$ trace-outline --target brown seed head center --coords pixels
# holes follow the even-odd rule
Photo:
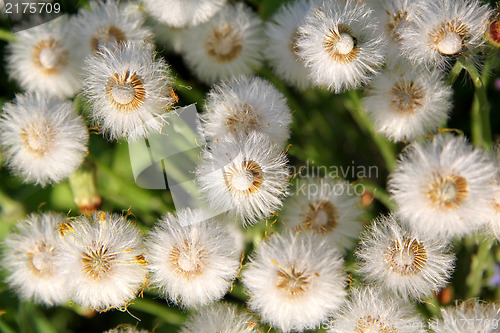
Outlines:
[[[397,333],[396,327],[387,324],[383,322],[379,316],[375,317],[369,315],[359,318],[357,322],[357,325],[354,331],[356,333]]]
[[[47,276],[52,274],[53,270],[53,257],[54,247],[49,247],[46,243],[42,242],[27,254],[29,261],[30,266],[32,270],[36,275],[43,276]]]
[[[416,84],[412,81],[406,81],[402,80],[395,83],[393,87],[390,91],[390,101],[393,111],[397,113],[407,114],[411,114],[415,113],[416,109],[422,106],[422,101],[424,97],[423,89]]]
[[[232,134],[236,135],[240,133],[244,133],[246,135],[253,131],[259,131],[262,127],[262,123],[261,116],[255,112],[254,108],[247,104],[243,104],[238,106],[231,110],[228,110],[226,121],[226,125],[228,129]]]
[[[403,25],[408,19],[408,15],[407,11],[403,10],[397,11],[396,13],[392,13],[386,9],[386,12],[389,17],[387,21],[386,28],[387,35],[391,37],[394,42],[399,43],[401,39],[400,30]]]
[[[328,34],[324,37],[323,46],[326,50],[332,60],[339,63],[344,64],[352,62],[356,57],[359,52],[359,48],[357,44],[357,39],[353,37],[351,29],[347,26],[339,25],[338,27],[330,29]]]
[[[384,254],[385,260],[392,271],[401,275],[413,275],[419,273],[425,265],[427,261],[427,253],[424,244],[413,238],[406,237],[402,240],[393,239],[391,244]]]
[[[230,192],[236,195],[245,197],[258,191],[261,187],[264,180],[263,176],[263,172],[260,166],[257,162],[250,160],[245,160],[239,165],[233,164],[226,168],[224,175],[226,185]]]
[[[53,143],[56,137],[56,132],[46,123],[41,123],[37,124],[32,124],[25,129],[21,131],[21,139],[27,151],[33,155],[38,158],[42,157],[53,148]]]
[[[104,45],[112,43],[116,43],[125,42],[127,39],[125,33],[119,28],[113,25],[109,26],[100,27],[90,39],[90,44],[92,51],[96,52]]]
[[[463,201],[467,199],[469,192],[468,183],[466,179],[457,175],[452,174],[445,177],[438,175],[434,175],[434,180],[431,184],[427,192],[427,195],[431,202],[436,208],[447,209],[453,208],[454,209],[458,208]]]
[[[292,297],[302,295],[305,291],[310,282],[310,275],[306,274],[305,270],[300,271],[296,269],[292,264],[290,269],[286,269],[282,268],[277,272],[278,278],[277,288],[283,291],[287,295]]]
[[[129,112],[134,111],[144,104],[146,97],[146,92],[143,81],[138,75],[127,70],[123,75],[116,73],[108,79],[106,86],[106,92],[115,108],[123,112]]]
[[[305,228],[314,232],[321,233],[327,232],[331,231],[337,227],[339,218],[337,208],[331,202],[327,201],[321,201],[314,203],[310,203],[307,207],[305,215],[303,220],[303,224]]]
[[[45,75],[53,75],[58,74],[67,66],[69,57],[69,52],[67,48],[65,48],[61,42],[50,38],[39,42],[35,45],[32,52],[32,56],[34,63],[41,73]]]
[[[291,53],[292,53],[297,61],[302,61],[302,60],[299,56],[299,51],[298,40],[300,39],[301,35],[299,32],[298,27],[291,36],[289,44],[289,49]]]
[[[81,261],[83,266],[83,271],[93,279],[100,279],[111,270],[113,262],[116,258],[115,254],[110,252],[109,248],[103,245],[93,246],[86,251],[82,253]]]
[[[198,276],[203,273],[203,270],[206,264],[207,259],[207,255],[206,251],[202,249],[195,243],[190,242],[186,240],[183,243],[173,246],[168,259],[170,263],[174,268],[177,273],[188,279]]]
[[[237,30],[235,30],[233,24],[226,24],[212,29],[206,41],[205,46],[208,55],[215,59],[215,61],[222,63],[229,62],[237,58],[241,54],[243,45],[241,38]]]

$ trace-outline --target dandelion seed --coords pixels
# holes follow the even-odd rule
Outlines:
[[[5,238],[5,248],[3,260],[3,265],[9,272],[6,282],[19,293],[22,299],[48,305],[61,304],[67,301],[69,297],[64,278],[58,268],[54,263],[55,259],[58,255],[56,244],[57,226],[67,218],[63,215],[51,213],[46,213],[41,215],[33,214],[16,225],[16,231]]]
[[[269,142],[263,134],[253,132],[246,138],[237,138],[229,137],[223,141],[215,142],[211,145],[209,150],[204,151],[201,164],[197,167],[196,176],[201,192],[205,195],[211,208],[224,212],[243,221],[244,224],[256,222],[260,219],[267,218],[281,207],[283,199],[286,193],[289,174],[286,157],[279,147]]]
[[[18,81],[23,89],[28,91],[51,95],[62,98],[73,96],[81,86],[81,80],[78,74],[82,64],[82,56],[78,51],[74,36],[67,34],[68,22],[61,17],[50,22],[16,33],[16,40],[8,46],[7,67],[11,77]]]
[[[137,294],[141,287],[145,284],[147,271],[146,262],[141,249],[141,235],[139,229],[120,215],[97,212],[90,216],[84,215],[69,221],[59,227],[60,241],[58,264],[62,272],[67,278],[67,288],[71,289],[74,301],[79,305],[101,311],[106,311],[112,308],[123,309]]]
[[[400,61],[399,65],[390,66],[374,78],[370,85],[368,94],[363,101],[366,110],[370,115],[374,123],[375,130],[394,141],[409,140],[436,131],[440,125],[444,123],[451,109],[452,103],[452,89],[445,84],[439,72],[427,72],[425,68],[415,67]]]
[[[375,288],[369,287],[359,287],[351,289],[351,294],[348,300],[342,307],[338,313],[334,315],[331,325],[330,333],[347,333],[354,332],[359,333],[370,332],[399,333],[410,333],[419,332],[424,327],[424,323],[420,316],[410,304],[399,299],[392,298]]]
[[[152,34],[150,30],[143,26],[144,22],[143,16],[137,9],[137,5],[124,3],[117,0],[99,0],[90,2],[90,10],[81,9],[78,14],[72,22],[73,35],[81,36],[78,39],[84,49],[85,55],[98,53],[102,47],[112,48],[116,44],[132,41],[144,42]]]
[[[227,303],[217,303],[212,305],[202,308],[196,313],[190,316],[186,321],[181,329],[181,333],[221,332],[228,333],[262,333],[262,331],[258,328],[257,321],[248,313],[241,311],[234,305]]]
[[[397,220],[393,214],[375,220],[369,230],[362,235],[359,248],[356,253],[359,263],[359,272],[367,282],[371,283],[375,282],[386,290],[393,292],[404,298],[423,299],[438,291],[447,284],[453,270],[454,255],[450,253],[448,244],[441,239],[419,236],[409,231],[407,227]]]
[[[193,73],[197,75],[199,79],[209,84],[213,83],[218,80],[224,80],[241,75],[248,75],[254,73],[254,68],[260,65],[262,60],[261,50],[264,44],[262,33],[262,22],[252,10],[243,4],[232,5],[228,4],[216,15],[206,23],[187,29],[185,33],[185,42],[182,47],[183,55],[186,63]]]
[[[250,298],[248,304],[251,310],[259,314],[263,321],[284,332],[299,331],[318,325],[339,308],[344,300],[346,293],[344,289],[346,281],[346,277],[343,268],[343,261],[337,250],[328,243],[327,239],[309,232],[294,233],[287,231],[283,235],[277,234],[272,235],[260,244],[243,273],[243,282],[248,291]]]
[[[76,113],[71,103],[52,97],[29,93],[24,95],[16,95],[15,101],[4,105],[2,118],[0,120],[0,145],[7,163],[12,172],[21,177],[26,182],[39,184],[43,186],[50,183],[56,183],[66,178],[80,166],[87,151],[88,131],[83,119]]]
[[[409,19],[412,23],[402,30],[401,35],[402,51],[404,55],[413,62],[443,69],[450,63],[450,56],[466,55],[471,57],[483,43],[491,12],[489,6],[483,5],[477,0],[439,0],[428,2],[419,2],[409,14]]]
[[[389,188],[393,198],[399,205],[399,215],[408,222],[413,231],[431,236],[445,237],[461,236],[474,231],[488,223],[491,216],[488,209],[494,188],[493,186],[496,175],[496,169],[484,152],[467,143],[465,139],[451,135],[437,135],[431,142],[415,143],[407,148],[394,172],[390,175]]]
[[[354,195],[349,183],[339,180],[338,181],[325,178],[309,178],[307,179],[298,179],[295,188],[294,194],[287,198],[284,202],[283,209],[280,213],[281,219],[287,227],[293,229],[297,228],[308,230],[325,236],[335,244],[337,248],[344,250],[352,248],[358,238],[362,228],[361,219],[362,210],[359,203],[360,199]]]
[[[285,97],[269,82],[257,77],[242,77],[215,85],[208,94],[205,108],[207,112],[203,116],[205,135],[211,140],[221,140],[227,135],[232,135],[236,137],[249,135],[253,131],[265,134],[273,142],[280,146],[285,144],[289,136],[289,126],[291,122],[291,113],[286,103]]]
[[[303,22],[307,14],[313,5],[311,0],[300,0],[282,5],[266,25],[265,30],[267,41],[267,46],[265,51],[265,55],[276,75],[290,84],[300,90],[304,90],[312,86],[312,82],[308,77],[309,71],[305,66],[303,61],[298,54],[298,42],[300,35],[298,28]]]
[[[475,300],[469,300],[458,304],[454,307],[441,309],[441,318],[432,325],[433,331],[437,333],[446,333],[450,332],[463,333],[468,333],[472,332],[479,333],[491,333],[498,332],[498,324],[500,320],[500,307],[494,303],[485,303]]]
[[[152,46],[131,42],[109,48],[103,47],[99,53],[86,59],[86,69],[84,85],[84,95],[88,98],[92,108],[92,118],[111,139],[125,139],[133,141],[140,137],[144,137],[153,131],[159,132],[164,124],[163,116],[172,106],[175,100],[173,96],[172,81],[168,66],[162,58],[157,59]]]
[[[324,85],[336,93],[357,87],[369,81],[372,75],[379,71],[384,59],[385,37],[379,33],[378,22],[374,20],[371,10],[364,4],[349,0],[341,2],[331,2],[325,1],[320,8],[313,8],[306,17],[305,22],[298,30],[299,38],[297,43],[299,56],[303,59],[310,72],[310,77],[317,85]]]
[[[234,236],[230,234],[226,227],[214,218],[205,218],[204,211],[185,209],[178,212],[174,215],[168,213],[151,232],[146,243],[148,251],[147,257],[152,275],[151,279],[154,285],[159,287],[165,297],[182,306],[189,307],[206,304],[222,298],[230,287],[232,280],[235,278],[240,265],[240,254]]]
[[[226,2],[226,0],[145,0],[144,2],[149,13],[163,23],[176,28],[181,28],[189,26],[194,26],[207,21],[215,15],[223,6]]]

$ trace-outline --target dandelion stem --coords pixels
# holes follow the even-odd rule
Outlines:
[[[4,29],[0,29],[0,40],[1,40],[9,42],[13,42],[15,39],[15,38],[14,34],[10,31]]]
[[[489,267],[488,258],[490,255],[491,249],[493,245],[493,239],[488,237],[486,238],[480,238],[477,253],[472,258],[471,265],[471,269],[469,274],[466,280],[468,291],[467,295],[469,299],[470,298],[478,297],[481,291],[484,273]]]
[[[459,76],[463,69],[464,68],[461,62],[460,61],[456,61],[455,65],[453,67],[450,71],[446,80],[446,83],[449,85],[453,85],[453,84]]]
[[[490,61],[486,61],[482,76],[471,61],[461,58],[457,62],[468,72],[472,79],[475,87],[475,91],[471,109],[471,126],[472,140],[475,145],[487,149],[492,146],[492,137],[490,121],[490,105],[488,101],[487,94],[488,78],[489,68],[491,65]]]
[[[366,179],[359,179],[354,182],[357,184],[362,184],[364,188],[372,194],[374,198],[381,202],[385,207],[391,211],[397,211],[397,205],[390,197],[389,193],[382,187]]]
[[[131,310],[137,310],[151,315],[156,316],[171,324],[180,326],[184,322],[185,318],[183,314],[178,310],[158,303],[152,300],[148,299],[141,298],[137,298],[131,302],[128,307]]]
[[[351,103],[346,103],[346,106],[349,110],[352,116],[358,125],[366,134],[370,135],[379,149],[382,156],[385,162],[386,167],[389,171],[393,171],[396,161],[396,155],[395,144],[391,143],[381,136],[376,134],[372,123],[367,114],[363,109],[361,99],[359,95],[359,91],[355,90],[350,90],[347,94],[349,97]]]

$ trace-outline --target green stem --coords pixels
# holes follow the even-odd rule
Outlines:
[[[462,71],[463,67],[461,62],[460,61],[456,61],[455,65],[453,67],[450,71],[446,80],[446,83],[451,86],[456,80],[459,76]]]
[[[359,91],[352,90],[347,93],[352,104],[350,103],[346,103],[346,106],[349,110],[352,116],[360,128],[368,135],[370,135],[379,149],[382,156],[386,164],[386,168],[390,171],[394,169],[396,161],[396,155],[395,144],[391,143],[381,136],[376,134],[372,123],[367,114],[363,109],[361,99],[359,95]]]
[[[359,179],[355,181],[355,184],[362,184],[364,188],[372,194],[374,198],[381,202],[385,207],[391,211],[397,211],[397,204],[391,199],[389,194],[384,188],[365,179]]]
[[[490,62],[487,60],[482,76],[472,62],[468,59],[460,58],[457,62],[468,72],[472,79],[475,87],[475,92],[471,110],[471,126],[472,140],[475,145],[488,149],[492,144],[492,137],[490,119],[490,106],[487,95],[488,77]]]
[[[0,29],[0,40],[7,41],[7,42],[11,42],[15,41],[15,37],[14,34],[10,31],[2,29]]]
[[[177,309],[171,308],[165,305],[162,305],[152,300],[148,299],[141,298],[137,298],[129,304],[128,309],[133,310],[137,310],[151,315],[156,316],[162,319],[166,322],[178,326],[182,325],[185,319],[185,315]]]
[[[484,274],[488,267],[488,257],[490,256],[490,252],[493,245],[493,239],[489,238],[483,238],[479,240],[479,244],[477,252],[475,256],[473,256],[471,263],[471,269],[466,281],[468,287],[468,291],[467,296],[470,298],[478,297],[481,291]]]

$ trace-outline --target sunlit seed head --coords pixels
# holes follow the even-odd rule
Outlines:
[[[173,247],[168,259],[172,265],[175,269],[177,273],[188,279],[199,275],[203,273],[203,268],[205,265],[207,258],[207,253],[196,246],[185,241],[184,243],[178,244]]]
[[[464,46],[464,42],[467,37],[468,33],[468,29],[466,25],[459,21],[453,21],[444,23],[434,32],[430,34],[437,49],[441,54],[446,55],[452,55],[459,54],[462,50]]]
[[[96,247],[92,247],[82,253],[81,262],[82,260],[83,270],[87,275],[96,280],[106,276],[111,269],[116,256],[113,252],[112,254],[107,247],[100,245],[102,246]]]
[[[391,98],[391,104],[394,112],[402,113],[413,114],[417,107],[421,107],[424,97],[424,92],[422,88],[418,86],[415,82],[411,81],[406,81],[402,80],[395,83],[393,88],[390,92]]]
[[[34,62],[41,72],[46,75],[50,75],[59,74],[62,69],[67,66],[68,62],[68,56],[69,52],[60,42],[53,39],[47,39],[39,42],[34,46],[32,53]]]
[[[386,262],[391,270],[401,275],[408,275],[417,274],[420,272],[427,262],[427,252],[423,244],[413,238],[404,237],[403,241],[394,239],[388,249],[384,254]]]
[[[96,53],[102,46],[107,44],[117,42],[115,43],[125,42],[127,39],[124,31],[117,27],[113,25],[99,28],[91,38],[90,43],[91,49]]]
[[[243,47],[241,38],[235,30],[233,24],[226,24],[216,28],[213,28],[206,41],[205,48],[208,54],[218,62],[224,63],[232,61],[240,55]]]
[[[28,127],[21,131],[21,138],[25,148],[35,157],[41,158],[53,148],[53,142],[55,138],[56,134],[54,130],[46,123],[40,123],[38,124],[32,124]]]
[[[309,282],[310,275],[304,271],[300,271],[296,270],[293,263],[290,268],[282,268],[277,272],[278,278],[277,288],[281,290],[285,293],[287,297],[292,297],[299,296],[305,292],[308,285],[309,285],[310,281]]]
[[[228,189],[234,194],[243,196],[247,196],[259,190],[264,180],[262,170],[260,166],[257,162],[249,160],[244,160],[240,166],[232,165],[228,167],[224,174],[224,178]]]
[[[356,333],[396,333],[398,332],[397,328],[388,324],[383,322],[379,316],[375,317],[369,316],[364,316],[358,319],[356,327],[354,331]]]
[[[356,38],[352,36],[351,30],[347,27],[339,25],[337,29],[330,29],[330,32],[325,37],[323,44],[324,47],[327,51],[331,59],[337,62],[342,63],[349,63],[353,61],[356,57],[359,52],[359,48],[357,47],[357,43]]]
[[[468,183],[466,179],[460,176],[452,174],[445,177],[438,175],[434,175],[434,180],[431,184],[429,189],[427,192],[428,197],[433,205],[437,208],[442,208],[447,209],[454,208],[458,208],[463,201],[468,197],[469,192]]]
[[[243,104],[240,106],[227,111],[228,112],[226,121],[226,125],[228,129],[233,135],[237,135],[243,133],[246,135],[253,131],[257,131],[261,128],[262,124],[261,116],[255,111],[251,105]]]
[[[321,202],[313,203],[309,204],[305,215],[303,224],[305,228],[317,233],[328,232],[334,229],[338,224],[338,218],[339,218],[337,209],[331,202],[327,201],[319,201]]]
[[[130,112],[139,108],[144,102],[146,98],[146,91],[142,79],[135,73],[131,73],[130,71],[126,71],[124,75],[116,73],[108,79],[106,86],[106,92],[114,106],[121,111],[126,112]]]

